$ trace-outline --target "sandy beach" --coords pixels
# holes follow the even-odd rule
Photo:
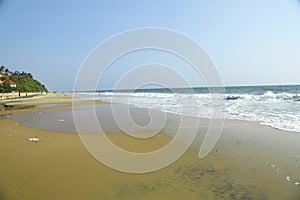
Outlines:
[[[25,97],[36,96],[43,94],[44,93],[30,92],[25,93],[27,92],[12,92],[10,93],[0,93],[0,99],[8,99],[17,98],[21,97],[21,98]],[[46,94],[45,92],[44,94]]]
[[[0,200],[300,200],[300,22],[300,0],[283,1],[196,1],[28,1],[0,0],[0,155]]]
[[[255,122],[249,122],[233,120],[227,120],[221,137],[212,152],[204,159],[198,159],[199,145],[204,137],[200,135],[207,129],[207,120],[203,120],[199,135],[192,146],[181,158],[171,165],[161,170],[144,174],[132,174],[116,171],[104,165],[91,156],[81,142],[78,135],[73,130],[67,119],[61,123],[57,122],[62,113],[71,112],[70,96],[56,95],[46,97],[38,97],[39,100],[29,99],[23,104],[30,105],[39,104],[54,105],[19,109],[1,109],[0,128],[0,158],[1,162],[0,173],[0,199],[300,199],[300,188],[297,184],[300,179],[299,169],[300,137],[294,133],[277,130],[266,126],[262,126]],[[163,131],[147,140],[134,138],[113,129],[107,135],[111,141],[124,149],[134,152],[146,152],[158,149],[165,145],[172,139],[172,135]],[[36,125],[33,120],[40,112],[44,117]],[[47,117],[55,120],[56,125],[46,126]],[[27,140],[31,137],[40,138],[37,143]],[[92,102],[78,102],[80,106],[85,106]],[[107,111],[105,105],[103,105],[103,116]],[[102,105],[98,105],[101,113]],[[65,128],[59,124],[66,124]]]

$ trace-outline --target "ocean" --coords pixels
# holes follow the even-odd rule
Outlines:
[[[283,130],[300,133],[300,85],[273,85],[271,86],[247,86],[225,87],[225,95],[222,95],[219,101],[222,102],[222,111],[225,118],[250,121],[256,121],[264,125]],[[134,105],[134,106],[152,109],[157,109],[165,112],[207,118],[215,117],[213,114],[212,100],[216,95],[209,92],[208,88],[200,87],[202,88],[184,88],[168,89],[164,88],[154,89],[138,89],[134,91],[125,90],[119,91],[106,90],[98,91],[95,95],[95,97],[107,102],[111,102]],[[90,95],[93,93],[84,93]],[[185,108],[181,109],[183,105]]]

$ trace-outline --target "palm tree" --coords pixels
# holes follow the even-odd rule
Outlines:
[[[3,66],[2,67],[1,65],[0,70],[1,75],[4,71],[5,67]]]
[[[21,75],[20,74],[20,72],[16,70],[17,71],[14,71],[12,75],[17,76]]]
[[[7,75],[8,75],[9,70],[7,68],[4,70],[6,76]]]
[[[32,79],[33,79],[33,77],[31,73],[27,73],[27,78]]]
[[[6,75],[9,75],[10,72],[9,69],[6,68],[4,71]]]

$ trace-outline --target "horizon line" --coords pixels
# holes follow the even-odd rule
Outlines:
[[[265,84],[241,85],[226,85],[222,86],[225,88],[232,87],[256,87],[273,86],[300,86],[300,83],[292,83],[290,84]],[[115,90],[116,91],[137,90],[143,90],[160,89],[187,89],[187,87],[176,87],[168,88],[162,87],[159,87],[155,88],[137,88],[139,89],[131,88]],[[92,92],[109,91],[114,91],[114,89],[98,89],[96,90],[86,90],[76,91],[72,90],[68,91],[59,91],[62,92]],[[221,88],[217,86],[206,87],[208,86],[194,86],[190,88]],[[54,91],[52,92],[56,92],[58,91]]]

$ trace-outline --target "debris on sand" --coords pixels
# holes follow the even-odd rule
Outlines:
[[[38,138],[32,137],[34,138],[28,138],[28,141],[31,141],[37,143],[39,140],[39,138]]]

